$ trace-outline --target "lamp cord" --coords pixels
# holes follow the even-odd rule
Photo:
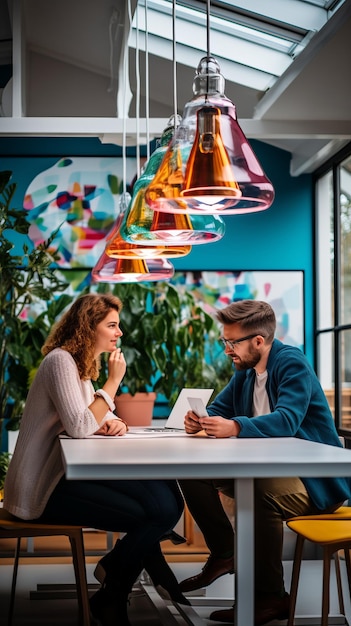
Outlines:
[[[127,193],[126,192],[126,176],[126,158],[127,160],[126,151],[126,105],[127,91],[125,88],[124,92],[123,105],[123,120],[122,147],[123,181],[122,180],[123,188],[123,194]],[[126,77],[129,76],[129,63],[128,44],[127,46],[127,50],[124,56],[124,81],[126,84]],[[132,22],[131,13],[131,0],[128,0],[128,12],[129,26]]]
[[[139,47],[139,16],[138,7],[136,7],[136,13],[135,11],[136,21],[136,45],[135,52],[136,82],[136,141],[137,163],[136,161],[137,169],[137,178],[141,177],[140,176],[140,70]]]
[[[206,100],[209,90],[209,68],[210,46],[210,0],[207,0],[206,7],[206,34],[207,56],[207,72],[206,77],[207,75],[206,82]]]
[[[149,1],[145,0],[145,9],[144,7],[145,15],[145,80],[146,84],[145,91],[145,95],[146,99],[145,104],[146,130],[146,138],[147,162],[150,157],[150,143],[149,120],[149,60],[148,37],[148,2]]]
[[[174,115],[174,133],[175,135],[177,124],[177,77],[176,54],[176,30],[175,26],[176,20],[176,0],[173,0],[172,9],[172,31],[173,43],[172,47],[173,63],[173,93]]]
[[[139,51],[139,30],[138,7],[136,10],[136,123],[137,145],[137,178],[139,178],[141,174],[140,155],[140,101],[141,97],[140,88],[140,74]],[[150,158],[149,120],[149,68],[148,45],[148,21],[147,10],[148,12],[147,0],[145,0],[144,12],[145,24],[145,107],[146,129],[146,138],[147,160]]]
[[[114,42],[116,41],[118,28],[119,14],[118,10],[113,8],[112,14],[109,21],[109,36],[110,56],[109,60],[110,70],[110,82],[106,92],[110,93],[113,91],[114,75]]]

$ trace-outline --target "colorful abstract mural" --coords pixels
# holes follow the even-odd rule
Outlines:
[[[305,345],[304,292],[304,272],[299,270],[268,270],[246,271],[227,271],[210,270],[206,271],[176,271],[170,281],[180,292],[191,292],[196,302],[207,312],[211,315],[215,314],[216,309],[223,308],[232,302],[244,299],[264,300],[270,304],[275,312],[277,323],[276,337],[284,343],[296,346],[303,350]],[[78,296],[87,286],[93,291],[99,289],[98,285],[91,285],[91,274],[86,270],[73,269],[67,270],[62,269],[60,273],[63,279],[67,281],[68,285],[66,293],[73,296]],[[111,284],[111,290],[116,288],[118,294],[118,286]]]
[[[52,249],[58,252],[60,267],[93,267],[104,249],[104,240],[118,215],[120,194],[123,190],[123,166],[121,158],[95,157],[66,157],[60,159],[51,167],[39,173],[30,183],[25,193],[23,206],[28,212],[28,220],[31,225],[29,231],[30,238],[35,246],[47,239],[58,229],[57,234],[52,243]],[[136,159],[128,159],[126,176],[129,181],[133,179],[136,171]]]
[[[191,291],[195,298],[208,313],[212,314],[216,309],[223,308],[232,302],[247,299],[263,300],[269,303],[275,311],[277,322],[276,336],[284,343],[304,349],[304,276],[303,271],[288,270],[278,271],[212,271],[176,272],[171,281],[181,290]]]

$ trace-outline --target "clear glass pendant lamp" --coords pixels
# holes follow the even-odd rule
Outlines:
[[[145,191],[146,202],[154,210],[164,212],[198,214],[242,214],[268,209],[274,199],[274,188],[262,169],[237,120],[235,106],[224,94],[224,80],[217,62],[213,57],[207,56],[200,61],[193,84],[194,97],[185,106],[182,120],[165,154],[159,169],[154,178]]]

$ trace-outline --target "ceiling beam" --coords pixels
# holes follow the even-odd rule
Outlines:
[[[136,144],[138,130],[144,138],[147,133],[147,126],[151,138],[160,136],[167,125],[169,118],[151,118],[147,121],[144,117],[137,122],[137,118],[128,118],[124,120],[120,118],[105,118],[93,117],[89,118],[67,117],[0,117],[0,136],[73,136],[98,137],[105,143],[117,143],[121,146],[124,127],[129,138]],[[266,139],[351,139],[351,120],[338,121],[332,120],[315,120],[293,121],[280,120],[276,121],[262,120],[242,119],[238,121],[247,138]]]
[[[333,156],[347,144],[349,140],[335,139],[328,142],[320,149],[313,152],[313,155],[309,156],[305,155],[293,154],[290,163],[290,176],[296,177],[302,174],[313,172],[325,163],[329,159]]]
[[[104,144],[115,144],[123,147],[123,136],[125,135],[125,146],[145,145],[147,141],[161,136],[168,123],[168,118],[142,118],[137,122],[136,118],[129,118],[125,120],[118,118],[82,118],[52,117],[48,118],[22,117],[0,117],[0,137],[97,137]],[[304,144],[310,140],[322,140],[326,143],[317,152],[314,148],[311,154],[292,154],[289,173],[293,176],[312,172],[351,140],[351,121],[267,121],[247,119],[239,120],[240,126],[248,139],[257,139],[262,141],[297,140],[304,140]]]

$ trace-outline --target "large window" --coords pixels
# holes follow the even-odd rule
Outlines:
[[[316,175],[316,284],[317,288],[316,325],[317,372],[328,399],[339,431],[351,431],[351,145]]]

